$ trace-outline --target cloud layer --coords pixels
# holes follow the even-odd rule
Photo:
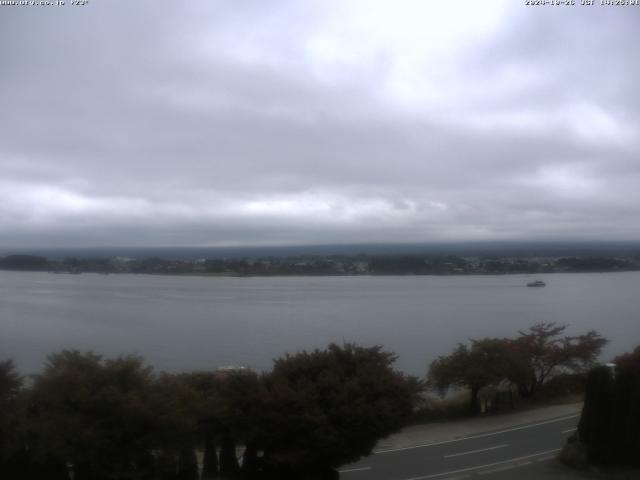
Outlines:
[[[52,246],[85,245],[233,245],[517,239],[640,239],[640,181],[640,59],[634,50],[640,31],[640,7],[532,7],[501,1],[433,5],[420,1],[310,1],[95,2],[86,7],[0,7],[2,86],[0,90],[0,245]]]

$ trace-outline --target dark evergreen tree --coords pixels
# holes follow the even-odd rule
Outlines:
[[[640,466],[640,345],[631,353],[623,355],[615,359],[616,368],[615,370],[614,403],[611,436],[613,445],[615,445],[612,455],[613,460],[616,464],[625,465]]]
[[[640,346],[633,353],[622,355],[615,360],[615,374],[609,367],[601,366],[593,368],[588,374],[585,402],[578,429],[578,441],[586,450],[588,460],[592,463],[623,466],[640,466]]]
[[[365,348],[350,344],[341,346],[332,344],[327,349],[288,355],[275,361],[273,371],[266,377],[267,401],[259,421],[265,426],[263,430],[269,433],[263,441],[265,469],[282,478],[311,478],[319,472],[326,472],[370,454],[377,441],[403,427],[413,412],[413,404],[418,388],[418,382],[393,370],[394,355],[384,351],[379,347]]]
[[[610,369],[604,366],[592,368],[588,375],[584,406],[578,428],[580,440],[587,445],[587,454],[592,461],[606,463],[608,459],[613,409],[613,397],[614,387],[612,374]]]
[[[170,414],[169,410],[161,411],[155,410],[149,400],[154,379],[150,368],[144,366],[140,358],[128,357],[106,360],[95,354],[64,351],[50,357],[43,373],[36,377],[31,396],[31,401],[35,407],[30,426],[36,436],[36,456],[55,459],[60,462],[74,464],[75,480],[95,480],[105,478],[143,479],[148,473],[150,452],[156,447],[163,418]]]

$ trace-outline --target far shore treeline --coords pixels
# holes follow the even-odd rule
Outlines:
[[[535,255],[519,253],[468,254],[464,255],[442,254],[337,254],[315,255],[311,254],[275,256],[196,258],[166,258],[157,256],[137,258],[122,256],[69,256],[61,259],[29,254],[12,254],[0,258],[0,269],[19,271],[46,271],[54,273],[100,273],[104,274],[119,273],[192,275],[280,276],[295,275],[454,275],[477,274],[529,274],[640,271],[640,253],[622,251],[616,254],[595,253],[559,255],[548,252]]]
[[[71,472],[74,480],[189,480],[221,478],[246,479],[338,479],[337,468],[370,454],[377,442],[411,422],[426,420],[439,400],[427,391],[442,392],[453,386],[468,394],[467,416],[500,407],[514,408],[514,400],[525,402],[550,395],[583,392],[587,371],[595,365],[605,340],[595,331],[572,337],[564,335],[565,326],[541,322],[513,338],[485,338],[458,345],[450,355],[441,356],[432,363],[424,381],[397,371],[392,367],[396,357],[379,346],[364,347],[353,344],[329,345],[326,349],[287,355],[274,360],[272,371],[259,373],[240,367],[188,373],[156,373],[138,356],[106,358],[92,352],[62,351],[49,356],[41,373],[23,379],[10,359],[0,363],[0,478],[69,480]]]

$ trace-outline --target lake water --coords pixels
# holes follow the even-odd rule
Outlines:
[[[570,324],[569,333],[576,334],[595,329],[611,340],[605,351],[604,360],[640,344],[640,273],[479,276],[228,278],[129,275],[62,275],[0,271],[0,359],[13,358],[22,372],[39,372],[47,354],[63,348],[95,351],[107,355],[138,353],[158,369],[174,371],[215,368],[226,365],[246,365],[259,370],[269,369],[272,359],[288,352],[325,346],[330,342],[354,341],[363,345],[380,344],[398,354],[397,368],[421,376],[435,356],[447,353],[459,342],[485,336],[511,336],[534,323],[544,321]],[[526,288],[526,283],[538,278],[547,282],[547,288]]]

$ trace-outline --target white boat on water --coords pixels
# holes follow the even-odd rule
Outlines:
[[[537,280],[529,283],[527,283],[527,287],[545,287],[546,285],[545,281]]]

